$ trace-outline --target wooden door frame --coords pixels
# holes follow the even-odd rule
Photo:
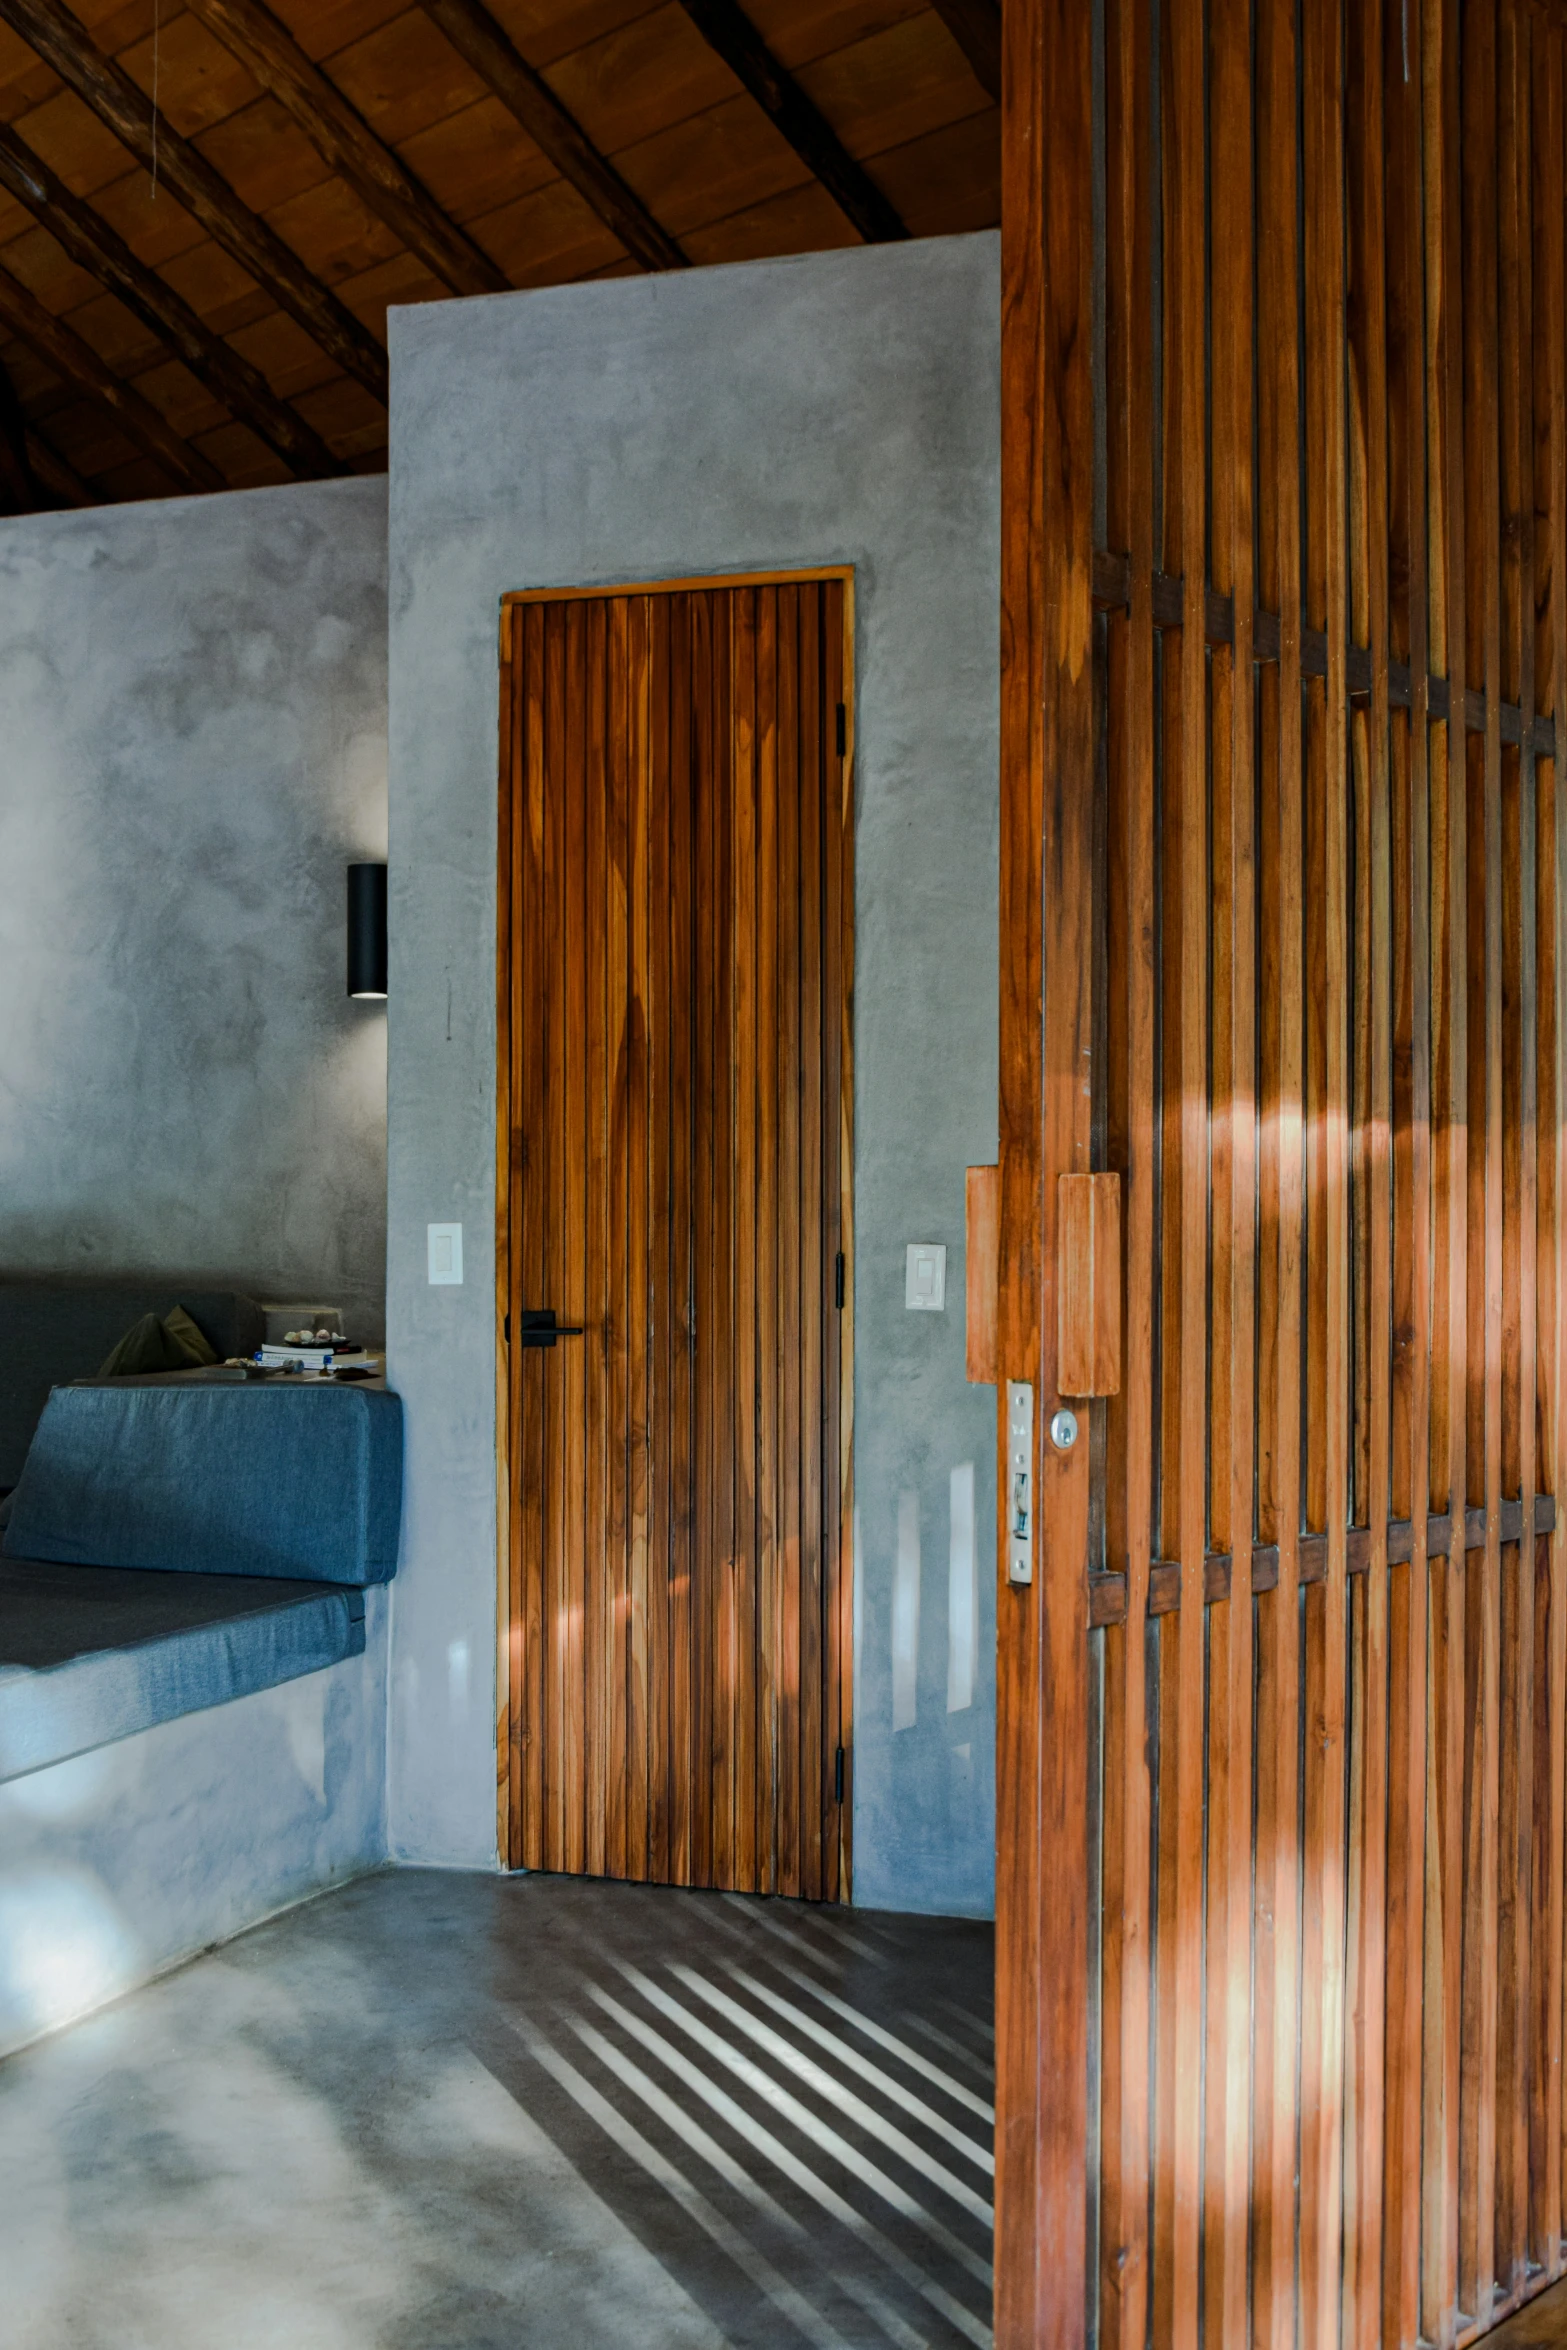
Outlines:
[[[505,1332],[511,1273],[509,1190],[512,1145],[511,1042],[512,822],[516,776],[509,635],[512,612],[526,605],[833,582],[843,586],[842,683],[847,730],[842,761],[842,856],[839,1125],[839,1242],[845,1261],[844,1303],[839,1317],[839,1521],[836,1605],[839,1740],[845,1755],[843,1799],[839,1807],[839,1899],[851,1900],[854,1727],[854,1250],[854,1091],[853,1070],[855,774],[856,745],[855,576],[853,565],[826,566],[547,587],[505,592],[499,600],[496,921],[495,1321],[495,1395],[497,1566],[496,1683],[497,1847],[503,1869],[519,1866],[509,1849],[512,1777],[520,1768],[520,1746],[512,1737],[510,1694],[521,1630],[513,1609],[514,1548],[510,1506],[512,1359]]]

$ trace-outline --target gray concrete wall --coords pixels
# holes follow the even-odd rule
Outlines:
[[[385,852],[385,482],[350,480],[0,522],[0,1270],[204,1275],[282,1300],[313,1296],[341,1304],[366,1335],[378,1334],[384,1309],[384,1012],[344,997],[344,865]]]
[[[992,1895],[994,1681],[993,1394],[964,1384],[963,1167],[995,1155],[998,573],[998,248],[984,235],[404,310],[392,313],[391,730],[392,985],[389,1086],[389,1349],[409,1418],[404,1560],[394,1591],[389,1802],[392,1849],[410,1858],[486,1864],[495,1860],[493,1183],[497,602],[505,590],[839,563],[855,566],[857,633],[856,1331],[857,1653],[855,1899],[880,1906],[984,1913]],[[904,1310],[904,1247],[910,1240],[946,1243],[950,1305],[943,1316]],[[464,1223],[466,1285],[426,1286],[425,1225]]]
[[[385,1855],[386,1595],[374,1588],[366,1593],[367,1653],[290,1683],[172,1722],[0,1786],[0,2056],[107,2002],[210,1944],[230,1937],[284,1906],[378,1864]]]

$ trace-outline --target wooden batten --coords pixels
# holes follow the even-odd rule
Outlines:
[[[1567,1370],[1567,797],[1558,762],[1567,661],[1567,13],[1528,0],[1106,0],[1093,56],[1076,0],[1017,0],[1005,10],[1000,1377],[1034,1383],[1041,1431],[1034,1589],[998,1594],[998,2349],[1237,2350],[1422,2343],[1460,2350],[1567,2270],[1562,2044],[1567,2032]],[[1073,1439],[1056,1403],[1100,1396]]]
[[[967,1168],[965,1191],[966,1228],[965,1243],[966,1287],[966,1376],[970,1383],[994,1384],[998,1376],[998,1326],[1000,1171],[998,1165]]]
[[[1119,1393],[1121,1370],[1121,1182],[1118,1174],[1062,1174],[1058,1180],[1057,1243],[1057,1314],[1058,1388],[1068,1398],[1109,1397]]]

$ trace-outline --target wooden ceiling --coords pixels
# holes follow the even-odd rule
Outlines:
[[[984,227],[999,219],[996,0],[634,0],[75,0],[0,0],[0,513],[237,487],[385,466],[386,309],[393,304]]]

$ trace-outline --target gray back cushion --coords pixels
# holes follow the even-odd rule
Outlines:
[[[118,1568],[141,1568],[365,1585],[389,1580],[396,1567],[402,1480],[401,1399],[382,1390],[296,1382],[224,1385],[118,1382],[56,1389],[49,1399],[25,1464],[0,1550],[7,1557]]]
[[[265,1318],[259,1303],[243,1293],[190,1286],[176,1279],[108,1282],[0,1277],[0,1487],[16,1484],[35,1427],[52,1386],[94,1375],[117,1343],[144,1314],[165,1315],[181,1303],[198,1324],[219,1358],[252,1354],[264,1338]]]

